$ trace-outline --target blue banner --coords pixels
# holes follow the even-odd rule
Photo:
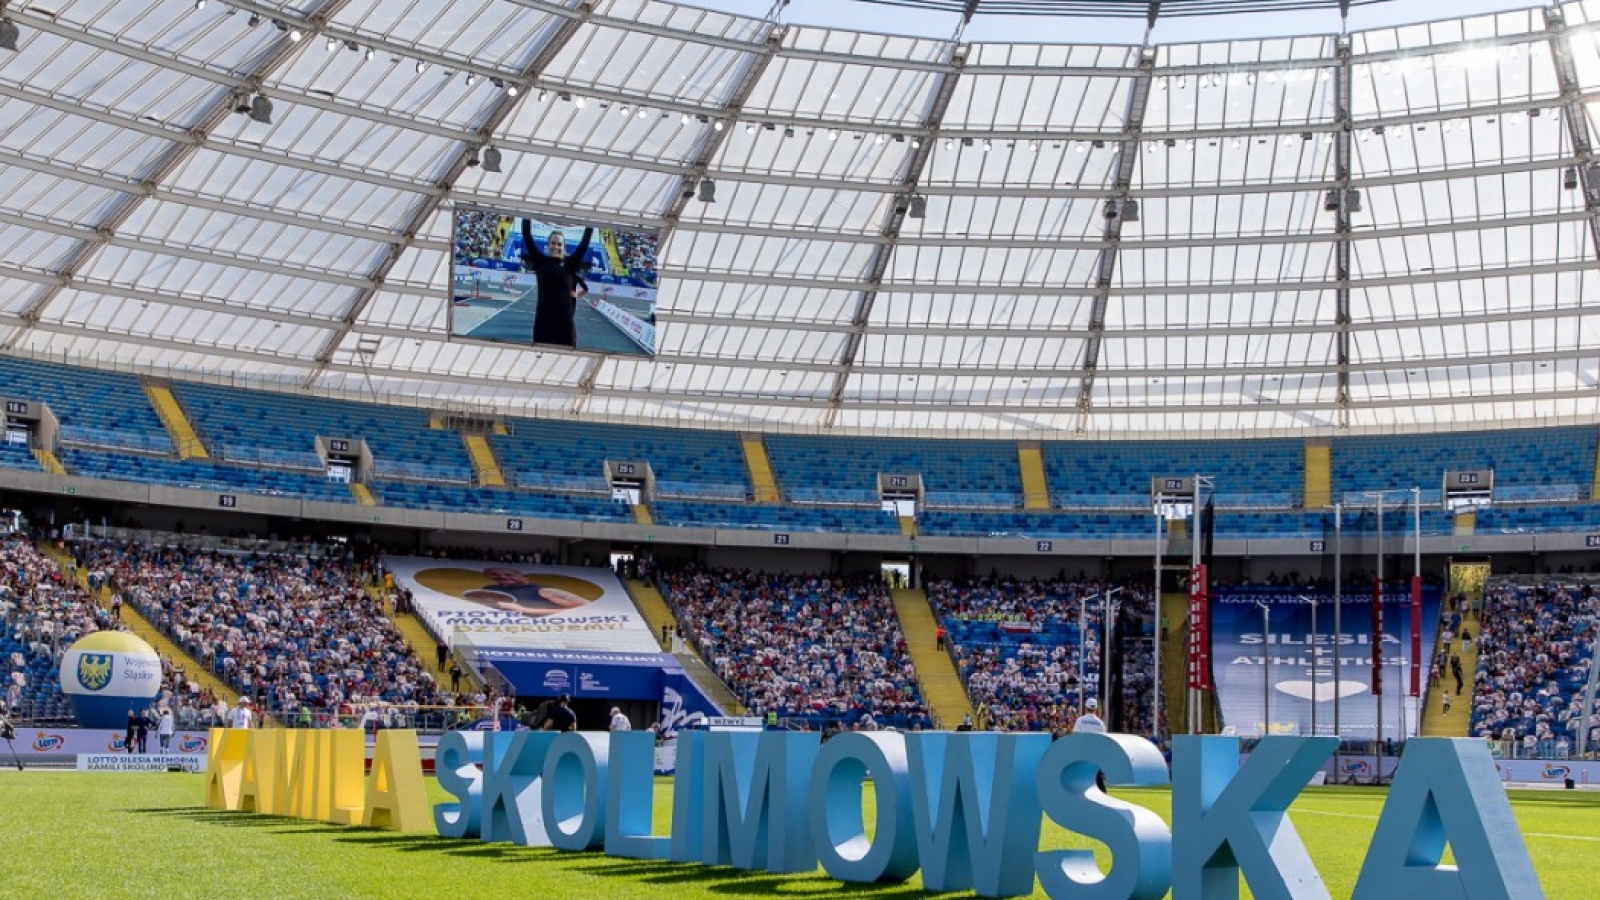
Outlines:
[[[1333,735],[1336,698],[1341,735],[1348,738],[1372,738],[1378,733],[1378,699],[1372,691],[1372,593],[1347,588],[1338,611],[1341,627],[1336,637],[1334,598],[1331,591],[1284,587],[1215,588],[1211,599],[1213,672],[1225,730],[1242,735],[1260,735],[1268,718],[1272,734],[1313,734],[1313,708],[1316,733]],[[1411,599],[1408,587],[1390,586],[1383,600],[1382,680],[1383,736],[1391,739],[1417,731],[1418,699],[1407,697],[1411,656]],[[1437,643],[1441,590],[1435,586],[1422,587],[1421,637],[1424,655],[1433,653]],[[1422,659],[1424,691],[1430,659]],[[1270,654],[1264,651],[1266,634],[1270,633]],[[1335,673],[1336,638],[1339,671]]]

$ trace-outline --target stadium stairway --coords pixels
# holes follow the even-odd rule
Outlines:
[[[1453,536],[1470,536],[1474,534],[1476,523],[1476,511],[1468,509],[1456,511],[1453,522]]]
[[[650,510],[646,504],[642,503],[631,504],[634,519],[636,524],[645,525],[653,525],[654,521]]]
[[[51,450],[40,448],[35,448],[31,451],[41,467],[46,473],[54,475],[64,475],[68,474],[60,461]]]
[[[1307,509],[1316,509],[1332,505],[1331,477],[1331,443],[1326,440],[1308,440],[1304,449],[1304,466],[1303,507]]]
[[[383,596],[379,589],[369,585],[366,592],[382,610],[384,614],[394,625],[428,670],[432,671],[437,683],[443,688],[448,688],[448,662],[443,670],[434,670],[434,664],[437,660],[438,643],[415,614],[396,612]],[[482,687],[483,681],[474,666],[463,664],[463,686],[468,692]]]
[[[914,516],[898,516],[900,532],[902,536],[911,537],[915,537],[917,533],[916,520]]]
[[[753,496],[756,503],[779,503],[780,498],[771,464],[762,437],[756,434],[742,434],[740,440],[753,488]]]
[[[159,655],[171,661],[175,667],[182,669],[186,677],[232,707],[237,705],[239,694],[154,626],[130,603],[125,602],[121,608],[120,621],[123,626],[150,645]],[[74,572],[77,585],[103,608],[109,610],[112,589],[104,584],[98,593],[91,592],[86,571],[75,570],[75,563],[65,550],[54,544],[40,543],[41,550],[52,559],[63,573]]]
[[[678,627],[674,613],[656,587],[648,582],[636,579],[624,579],[625,589],[665,652],[673,652],[670,642],[661,640],[664,627],[670,627],[673,633],[677,633]],[[693,647],[686,644],[684,650],[673,654],[683,667],[686,675],[711,699],[731,715],[743,715],[746,710],[735,694],[704,662]]]
[[[1474,639],[1469,648],[1457,634],[1453,640],[1448,652],[1460,655],[1465,683],[1464,689],[1465,697],[1455,696],[1450,715],[1444,715],[1442,705],[1443,688],[1447,685],[1453,692],[1454,682],[1448,671],[1441,672],[1439,686],[1428,685],[1420,735],[1426,737],[1469,737],[1472,714],[1472,694],[1478,653],[1479,621],[1474,615],[1463,619],[1463,627],[1473,633]],[[1481,608],[1481,596],[1469,598],[1468,609]],[[1441,645],[1437,643],[1431,659],[1437,658]],[[1437,640],[1442,641],[1442,630]]]
[[[919,589],[891,589],[891,595],[923,694],[937,728],[953,730],[965,716],[973,715],[973,708],[950,655],[936,646],[936,620],[925,592]]]
[[[1048,483],[1043,465],[1040,445],[1036,442],[1023,442],[1018,445],[1018,459],[1022,482],[1024,505],[1024,510],[1047,510],[1051,508]]]
[[[463,441],[477,477],[478,487],[503,487],[507,484],[502,470],[491,447],[484,436],[475,434],[463,434]]]
[[[350,492],[359,505],[367,507],[377,506],[377,500],[365,484],[357,482],[351,482],[349,485]]]
[[[180,459],[209,459],[210,455],[171,389],[166,383],[146,378],[143,382],[144,392],[165,428]]]

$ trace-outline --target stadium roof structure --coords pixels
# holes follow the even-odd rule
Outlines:
[[[4,9],[16,44],[0,61],[0,352],[189,378],[512,413],[746,429],[1013,436],[1314,433],[1600,420],[1600,159],[1600,1],[1342,34],[1153,45],[1022,44],[891,36],[637,0],[12,0]],[[469,205],[661,230],[658,358],[453,340],[447,333],[452,211]],[[490,145],[503,155],[498,174],[468,163]],[[711,179],[715,202],[694,196]]]

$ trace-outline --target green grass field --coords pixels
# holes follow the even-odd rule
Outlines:
[[[0,895],[19,898],[141,897],[178,898],[363,898],[418,897],[479,898],[547,892],[553,900],[615,900],[638,897],[709,898],[784,896],[903,898],[927,896],[916,879],[903,885],[845,886],[820,873],[799,876],[654,862],[339,827],[290,819],[213,811],[202,807],[202,777],[191,775],[0,771]],[[1547,896],[1553,900],[1579,900],[1600,894],[1600,794],[1524,791],[1511,796]],[[1361,788],[1310,788],[1302,796],[1292,817],[1336,899],[1347,899],[1375,825],[1383,793]],[[1047,849],[1096,846],[1047,822],[1040,846]],[[1169,803],[1165,792],[1127,790],[1117,794],[1166,816]],[[657,783],[657,831],[665,834],[670,804],[670,783]],[[436,799],[447,799],[430,778],[429,789]]]

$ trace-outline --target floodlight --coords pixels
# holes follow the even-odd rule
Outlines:
[[[0,18],[0,50],[11,51],[17,50],[20,33],[19,27],[10,18]]]
[[[709,179],[702,179],[699,184],[699,199],[703,202],[710,203],[715,201],[715,184]]]
[[[492,147],[488,147],[483,151],[482,158],[482,164],[485,172],[497,174],[501,172],[502,153],[496,148]]]
[[[273,106],[270,100],[264,95],[258,93],[252,101],[248,115],[254,121],[265,124],[271,124],[271,117]]]

